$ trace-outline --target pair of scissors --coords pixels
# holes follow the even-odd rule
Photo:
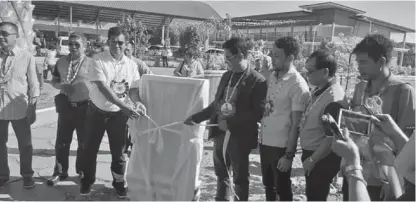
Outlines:
[[[369,108],[370,113],[372,113],[372,115],[377,114],[381,114],[382,112],[382,107],[383,103],[382,99],[378,96],[374,96],[367,98],[365,101],[365,106],[368,110]]]

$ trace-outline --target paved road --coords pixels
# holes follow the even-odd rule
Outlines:
[[[8,160],[11,173],[12,182],[5,186],[0,188],[0,201],[18,200],[27,201],[37,201],[90,200],[118,200],[111,187],[112,176],[110,170],[111,156],[109,152],[108,140],[105,136],[103,140],[98,157],[97,174],[97,181],[93,188],[95,191],[90,198],[80,198],[79,193],[78,179],[74,169],[77,144],[77,140],[74,138],[71,146],[70,159],[70,171],[69,169],[70,180],[64,182],[60,182],[57,187],[48,187],[45,182],[47,177],[52,174],[55,160],[55,154],[54,150],[56,131],[56,124],[54,123],[56,119],[56,114],[53,110],[39,114],[38,118],[43,117],[48,117],[35,125],[33,130],[32,141],[34,149],[33,160],[33,167],[35,174],[36,187],[30,190],[25,190],[22,186],[22,180],[20,179],[18,147],[17,140],[13,132],[9,135],[8,148],[9,156]]]

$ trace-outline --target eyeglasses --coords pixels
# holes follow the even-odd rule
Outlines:
[[[232,56],[227,56],[229,57],[225,56],[224,57],[225,61],[229,61],[228,62],[232,59],[238,55],[234,55]]]
[[[126,42],[122,41],[110,41],[109,40],[110,44],[114,45],[118,44],[117,45],[121,46]]]
[[[11,35],[17,35],[17,33],[9,33],[5,31],[0,31],[0,35],[4,37],[9,37]]]
[[[68,45],[69,47],[74,46],[77,48],[80,48],[81,44],[79,43],[70,43],[72,42],[68,43]]]

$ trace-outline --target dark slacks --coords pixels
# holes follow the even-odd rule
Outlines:
[[[293,196],[291,178],[291,169],[286,172],[282,172],[277,169],[277,165],[280,158],[284,156],[286,152],[286,148],[282,148],[264,145],[260,143],[260,153],[261,167],[263,179],[263,185],[265,186],[266,196],[266,201],[273,201],[277,200],[277,195],[281,201],[293,201]]]
[[[8,133],[9,123],[11,122],[14,131],[18,142],[18,146],[20,157],[20,174],[24,177],[33,177],[32,162],[33,148],[31,140],[31,129],[29,124],[25,118],[18,120],[0,120],[0,179],[9,179],[10,175],[10,172],[8,164],[8,147],[7,149]]]
[[[169,67],[168,62],[168,57],[166,56],[162,56],[162,60],[163,66],[164,68],[166,63],[166,67]]]
[[[108,112],[100,110],[91,101],[87,111],[86,122],[86,133],[84,148],[82,158],[83,156],[82,166],[81,166],[84,176],[81,180],[81,183],[85,185],[90,185],[94,183],[96,178],[96,172],[97,156],[104,132],[107,132],[112,159],[111,168],[113,179],[113,185],[115,188],[120,187],[124,187],[125,183],[124,177],[126,162],[124,154],[123,154],[126,143],[126,137],[125,133],[128,117],[120,111],[116,112]]]
[[[336,176],[340,169],[341,158],[334,153],[331,152],[330,154],[315,164],[314,168],[312,170],[308,176],[305,176],[306,182],[306,195],[308,201],[326,201],[330,190],[330,186],[335,176]],[[304,161],[312,155],[314,151],[303,150],[302,156],[301,160]]]
[[[69,159],[69,155],[70,147],[73,137],[73,132],[76,131],[78,143],[76,162],[76,172],[80,174],[80,163],[82,152],[82,146],[85,135],[85,126],[86,114],[88,107],[88,101],[77,102],[76,106],[66,105],[58,115],[57,137],[55,145],[56,159],[56,164],[54,170],[54,176],[61,175],[65,176],[68,175]]]
[[[217,201],[224,201],[228,200],[226,196],[228,191],[229,178],[227,172],[227,167],[228,169],[232,168],[233,178],[233,182],[235,186],[235,191],[239,201],[247,201],[249,192],[249,156],[251,149],[247,147],[243,146],[236,141],[230,140],[227,148],[226,157],[227,164],[224,163],[223,150],[223,146],[225,134],[220,132],[216,137],[213,138],[214,142],[214,147],[213,156],[215,173],[217,177],[217,191],[215,199]],[[233,199],[237,201],[237,198]]]

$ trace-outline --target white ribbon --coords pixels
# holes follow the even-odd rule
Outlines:
[[[227,130],[225,135],[223,145],[222,152],[225,166],[229,180],[229,183],[226,184],[230,187],[231,196],[237,198],[238,201],[239,199],[239,198],[235,191],[234,186],[233,179],[231,177],[232,175],[227,166],[226,156],[228,144],[229,144],[230,136],[231,134],[229,130]]]

